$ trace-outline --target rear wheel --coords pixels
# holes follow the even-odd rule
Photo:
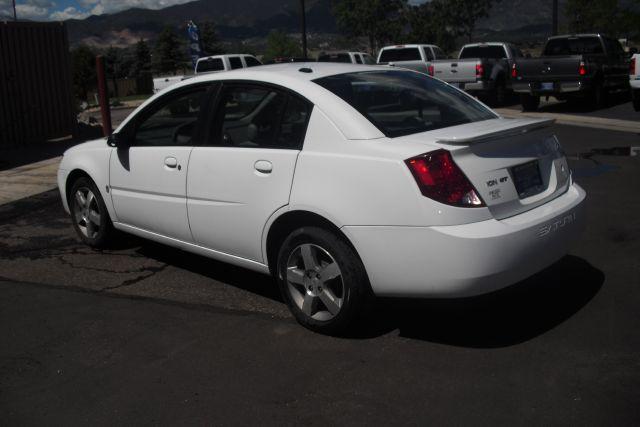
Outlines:
[[[593,108],[598,109],[605,107],[607,93],[605,88],[602,82],[597,82],[592,90],[591,95],[591,104]]]
[[[633,90],[632,93],[632,98],[633,106],[635,111],[640,111],[640,90]]]
[[[105,247],[114,233],[113,227],[105,204],[94,182],[85,176],[75,181],[71,187],[68,197],[70,210],[73,220],[73,224],[76,231],[81,240],[86,244],[93,247],[100,248]]]
[[[279,252],[277,264],[277,278],[281,292],[292,313],[298,322],[309,329],[322,333],[331,335],[345,333],[355,325],[358,318],[362,317],[372,297],[365,269],[354,249],[340,237],[333,233],[319,227],[302,227],[292,232],[285,240]]]
[[[521,100],[522,110],[525,111],[534,111],[538,109],[540,102],[540,98],[541,97],[528,94],[525,94],[521,95]]]

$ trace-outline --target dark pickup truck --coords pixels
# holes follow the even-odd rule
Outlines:
[[[628,89],[628,74],[629,64],[627,56],[617,40],[598,34],[580,34],[550,37],[547,42],[540,58],[519,58],[512,67],[512,89],[521,95],[522,108],[526,111],[538,109],[541,96],[553,96],[560,100],[587,100],[596,108],[602,107],[609,92],[614,89]]]

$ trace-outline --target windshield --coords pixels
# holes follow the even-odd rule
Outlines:
[[[313,81],[327,89],[351,105],[388,137],[395,137],[496,118],[498,117],[487,108],[464,93],[438,80],[416,72],[396,70],[389,71],[373,71],[349,73],[325,77]]]
[[[224,71],[224,66],[223,62],[221,58],[208,58],[206,59],[202,59],[197,62],[196,67],[196,73],[201,73],[215,71]]]
[[[570,38],[561,38],[549,40],[545,47],[543,56],[578,55],[583,54],[599,54],[604,52],[599,37],[572,37]]]

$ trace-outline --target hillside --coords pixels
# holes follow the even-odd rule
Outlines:
[[[109,15],[92,16],[82,20],[67,20],[70,39],[72,43],[87,43],[97,45],[125,45],[133,43],[141,37],[153,38],[167,25],[178,27],[193,19],[197,22],[212,21],[216,23],[221,37],[227,40],[239,40],[264,36],[272,29],[276,28],[298,33],[300,26],[298,0],[199,0],[158,10],[149,10],[136,8]],[[489,17],[478,21],[478,35],[482,37],[488,34],[493,38],[503,35],[518,35],[518,29],[528,28],[522,33],[530,38],[544,37],[550,31],[551,11],[551,1],[539,2],[532,2],[528,0],[503,0],[494,6]],[[331,34],[336,32],[335,21],[330,11],[332,0],[307,0],[307,18],[308,30],[313,33]],[[537,29],[533,34],[528,31],[533,28]]]

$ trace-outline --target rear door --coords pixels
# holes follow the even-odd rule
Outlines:
[[[184,241],[192,241],[187,217],[186,190],[187,166],[197,133],[201,108],[207,100],[209,84],[176,90],[164,96],[139,113],[122,132],[127,135],[130,142],[130,147],[116,149],[110,159],[110,184],[112,201],[119,222],[145,230]]]
[[[194,148],[189,166],[187,182],[188,212],[192,233],[197,244],[224,253],[263,263],[261,245],[263,229],[268,219],[277,209],[288,204],[297,157],[302,147],[312,106],[309,102],[284,89],[255,83],[225,83],[218,97],[216,110],[206,145]]]

